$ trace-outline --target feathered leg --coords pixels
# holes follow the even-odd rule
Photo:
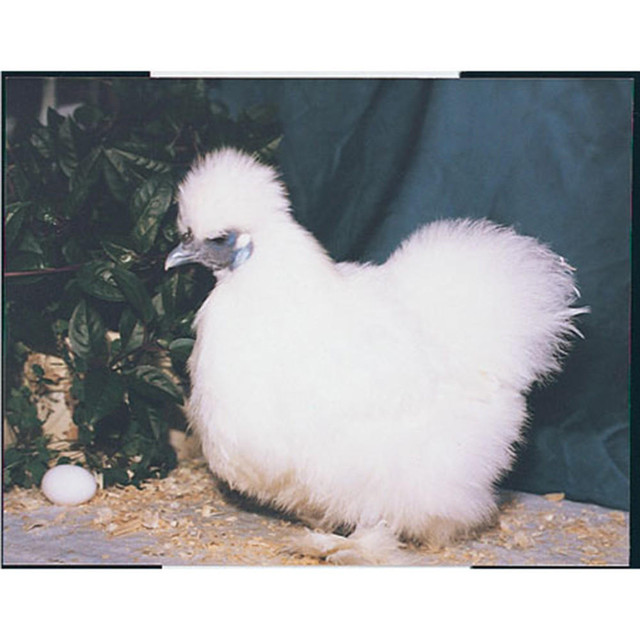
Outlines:
[[[288,551],[320,559],[332,564],[343,565],[404,565],[409,564],[408,555],[401,550],[403,546],[385,522],[381,521],[373,527],[357,527],[353,533],[347,537],[339,535],[308,530],[306,534],[292,539]]]

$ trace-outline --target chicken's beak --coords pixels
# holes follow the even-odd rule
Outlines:
[[[180,265],[193,262],[198,260],[198,256],[194,246],[193,245],[187,246],[181,243],[173,249],[168,255],[165,262],[165,271]]]
[[[165,263],[165,270],[184,264],[196,262],[201,264],[208,268],[214,273],[226,269],[234,270],[243,263],[251,256],[253,249],[253,244],[248,234],[240,234],[232,230],[217,237],[198,242],[191,240],[181,243],[168,254]]]

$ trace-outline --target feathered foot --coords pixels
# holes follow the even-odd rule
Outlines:
[[[306,534],[292,539],[287,551],[324,560],[329,563],[339,565],[404,565],[409,564],[408,555],[401,550],[404,546],[393,533],[385,522],[381,521],[373,527],[357,527],[355,531],[347,537],[334,534],[308,530]]]

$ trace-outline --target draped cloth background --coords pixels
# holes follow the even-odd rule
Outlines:
[[[531,419],[515,470],[503,481],[506,487],[539,493],[561,491],[571,499],[627,509],[629,496],[628,391],[632,81],[623,79],[497,79],[431,80],[405,79],[224,79],[213,82],[211,96],[223,100],[234,110],[263,102],[277,106],[285,135],[277,157],[299,221],[310,230],[336,259],[382,261],[418,226],[441,217],[485,217],[543,240],[576,267],[583,302],[593,310],[579,322],[586,339],[575,344],[563,372],[551,385],[535,389],[530,398]]]

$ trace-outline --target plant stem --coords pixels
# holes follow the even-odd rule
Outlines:
[[[11,272],[7,272],[3,275],[8,278],[13,277],[38,276],[43,275],[48,275],[56,273],[75,271],[79,270],[84,265],[80,264],[72,265],[54,268],[47,268],[31,270]]]

